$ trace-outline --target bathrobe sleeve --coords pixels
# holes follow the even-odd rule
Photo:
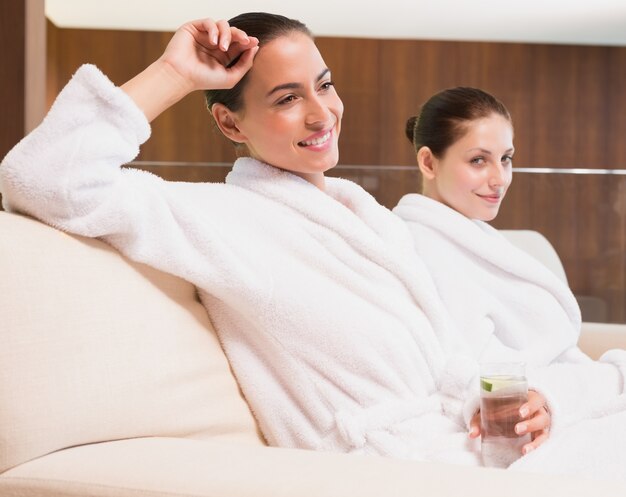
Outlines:
[[[139,151],[139,146],[150,136],[150,127],[143,113],[121,89],[115,87],[94,65],[83,65],[76,73],[59,95],[49,113],[38,128],[28,135],[7,154],[0,168],[0,181],[3,197],[3,205],[6,210],[28,214],[52,225],[71,232],[94,237],[127,231],[133,223],[133,217],[141,215],[132,208],[141,206],[142,202],[130,200],[137,194],[132,176],[137,175],[135,171],[123,170],[119,167],[135,158]],[[159,188],[155,179],[153,188]]]
[[[150,136],[150,126],[143,113],[126,93],[115,85],[94,65],[83,65],[61,92],[41,125],[28,135],[9,152],[0,166],[0,189],[5,210],[29,215],[55,227],[75,234],[103,239],[130,258],[182,277],[200,287],[212,292],[228,289],[233,294],[241,287],[259,290],[256,282],[263,276],[250,271],[251,265],[245,263],[245,251],[232,232],[223,229],[218,212],[205,212],[207,205],[215,211],[230,198],[223,192],[230,187],[223,184],[202,184],[202,206],[187,198],[193,187],[167,182],[148,172],[121,167],[136,157],[140,146]]]
[[[529,387],[539,392],[547,399],[552,418],[553,427],[558,429],[601,411],[606,405],[610,405],[616,398],[624,392],[624,374],[626,370],[626,351],[610,351],[603,355],[598,361],[594,361],[584,354],[578,347],[574,346],[567,350],[553,362],[546,366],[539,367],[528,372]]]

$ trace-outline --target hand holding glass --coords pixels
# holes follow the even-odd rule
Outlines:
[[[530,441],[530,435],[519,436],[515,431],[516,424],[521,421],[520,407],[528,401],[528,391],[524,363],[488,363],[481,366],[480,386],[481,404],[481,431],[482,441],[481,446],[483,461],[486,466],[499,467],[507,467],[522,455],[522,447]]]

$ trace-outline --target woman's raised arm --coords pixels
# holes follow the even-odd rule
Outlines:
[[[161,57],[136,76],[123,85],[122,89],[132,98],[150,121],[192,91],[208,89],[231,88],[239,81],[252,66],[253,59],[258,49],[258,39],[249,37],[242,31],[229,25],[226,21],[214,21],[209,18],[186,23],[177,30]]]

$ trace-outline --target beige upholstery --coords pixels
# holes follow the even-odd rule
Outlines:
[[[261,444],[254,421],[240,394],[203,307],[196,299],[193,286],[181,280],[138,264],[130,264],[102,242],[70,236],[29,219],[0,212],[0,327],[0,472],[36,457],[70,446],[126,438],[149,436],[208,438],[218,435]]]
[[[624,495],[625,486],[604,482],[578,480],[562,477],[508,473],[500,470],[393,460],[379,457],[348,455],[177,439],[137,439],[69,449],[26,464],[0,477],[0,496],[5,497],[39,497],[43,495],[74,497],[199,497],[391,497],[396,496],[441,497],[466,496],[497,497],[615,496]],[[41,494],[49,489],[54,489],[60,493]]]
[[[506,237],[512,244],[524,250],[544,264],[549,269],[558,277],[562,280],[567,283],[567,277],[562,263],[559,256],[554,248],[544,235],[536,231],[530,230],[500,230],[500,233]]]
[[[598,359],[604,352],[610,348],[615,348],[626,349],[626,325],[621,324],[584,322],[582,324],[581,334],[578,345],[588,355],[593,359]]]
[[[542,263],[564,282],[568,283],[566,272],[558,254],[552,245],[545,236],[538,232],[531,230],[500,230],[500,233],[504,235],[511,243],[527,252]],[[598,322],[605,322],[608,318],[608,305],[603,299],[596,296],[584,295],[575,294],[575,296],[581,311],[583,321]]]
[[[451,497],[460,495],[552,497],[556,495],[626,495],[626,484],[590,481],[368,457],[271,448],[264,445],[250,411],[242,397],[206,315],[191,284],[127,260],[102,243],[68,235],[26,218],[0,212],[0,497],[265,497],[272,496],[325,497],[398,495]]]

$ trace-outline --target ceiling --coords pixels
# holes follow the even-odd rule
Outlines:
[[[59,27],[172,31],[186,21],[207,16],[216,19],[229,18],[246,11],[264,11],[278,13],[304,21],[315,35],[347,37],[519,42],[626,46],[626,0],[532,0],[516,1],[508,0],[387,0],[375,2],[364,0],[319,0],[312,2],[300,2],[281,0],[222,0],[214,3],[203,0],[46,0],[46,13],[49,19]]]

